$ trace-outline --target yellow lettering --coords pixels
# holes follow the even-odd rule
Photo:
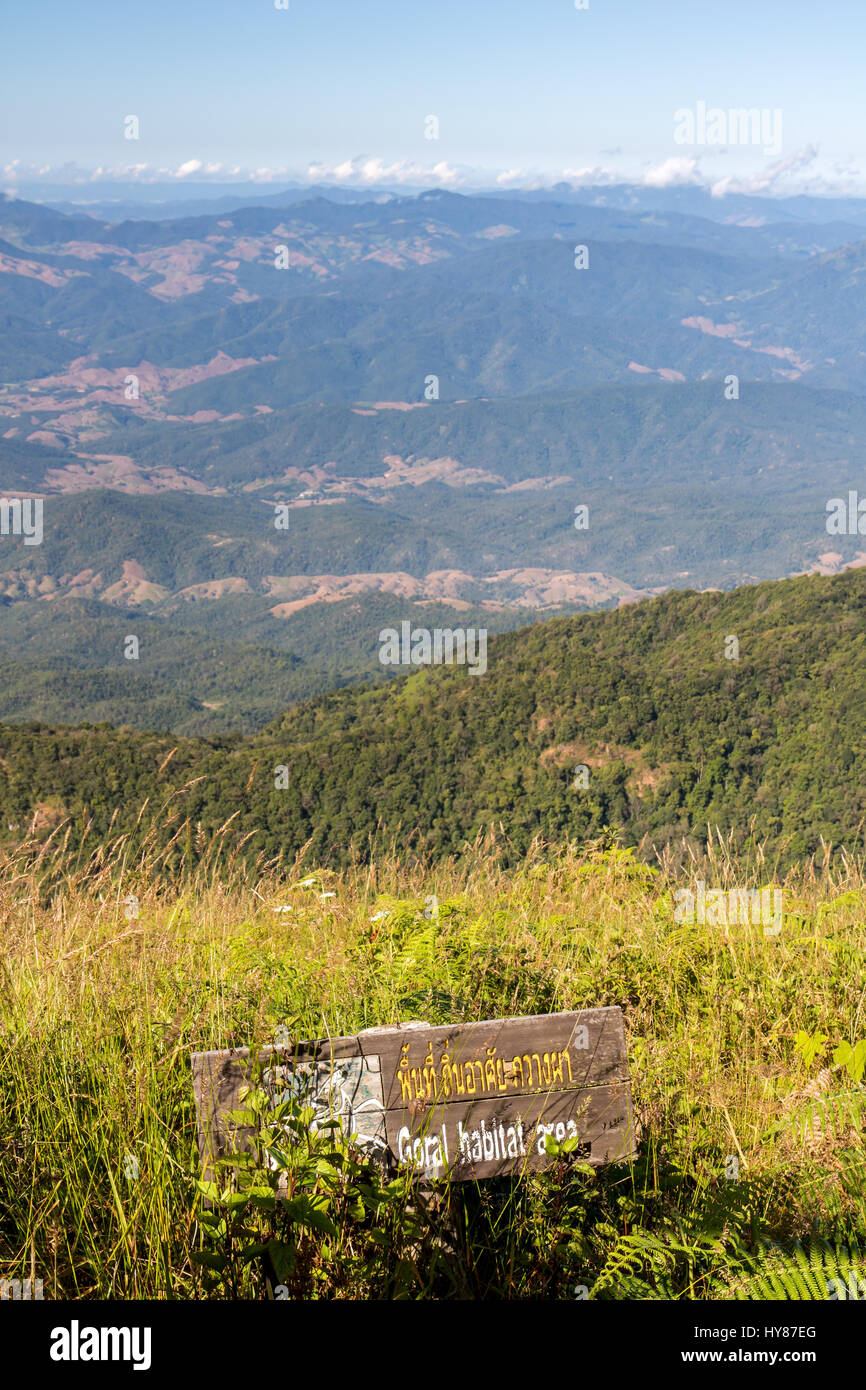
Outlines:
[[[486,1049],[486,1060],[484,1066],[483,1073],[487,1088],[491,1090],[495,1089],[497,1082],[494,1060],[496,1052],[496,1047]]]

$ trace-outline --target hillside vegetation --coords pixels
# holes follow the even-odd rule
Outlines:
[[[676,592],[616,611],[555,619],[490,640],[487,673],[473,676],[465,667],[427,667],[378,688],[345,689],[306,702],[253,738],[184,739],[116,730],[107,725],[61,728],[30,724],[0,726],[0,812],[7,840],[18,841],[29,831],[88,849],[112,830],[140,836],[139,813],[145,798],[160,815],[159,833],[168,870],[192,861],[226,821],[245,839],[245,855],[292,858],[305,848],[311,862],[338,867],[399,841],[403,855],[428,861],[455,852],[492,824],[518,860],[536,836],[584,839],[616,826],[648,862],[667,845],[698,844],[717,828],[745,853],[758,840],[780,865],[822,854],[826,845],[862,847],[866,753],[862,733],[863,691],[866,684],[865,570],[830,578],[802,578],[721,593]],[[738,642],[738,659],[728,659],[732,637]]]
[[[0,722],[105,723],[141,730],[158,729],[185,735],[251,734],[272,722],[290,703],[353,683],[385,681],[394,671],[381,665],[370,633],[401,619],[444,626],[484,624],[491,632],[507,630],[538,615],[514,607],[499,613],[435,602],[416,604],[392,596],[364,594],[356,600],[310,606],[283,620],[268,613],[274,600],[245,595],[216,604],[178,601],[169,619],[88,599],[62,598],[48,604],[38,599],[0,607]],[[126,637],[136,635],[140,646],[137,660],[125,659]],[[15,653],[15,659],[3,659],[3,646]]]

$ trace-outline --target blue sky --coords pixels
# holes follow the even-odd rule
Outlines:
[[[342,177],[348,181],[465,182],[505,175],[516,183],[601,171],[674,181],[681,178],[765,180],[779,192],[785,180],[866,192],[866,132],[862,96],[866,58],[866,0],[724,0],[589,0],[590,9],[577,11],[572,0],[294,0],[286,12],[267,0],[149,0],[140,5],[114,0],[51,0],[13,4],[0,5],[3,40],[0,64],[0,160],[9,182],[33,166],[58,172],[63,165],[114,172],[138,164],[144,177],[231,178],[254,172],[277,181],[293,176]],[[778,159],[750,146],[686,148],[673,142],[675,110],[695,108],[699,100],[720,108],[755,107],[783,112],[783,142]],[[138,141],[123,139],[123,119],[134,113],[141,123]],[[425,116],[439,119],[439,140],[424,139]]]

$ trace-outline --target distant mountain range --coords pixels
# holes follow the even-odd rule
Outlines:
[[[359,680],[385,679],[376,655],[379,628],[428,604],[450,625],[468,612],[496,632],[547,615],[626,603],[668,588],[722,588],[811,571],[831,573],[866,562],[863,534],[827,534],[827,501],[865,486],[862,461],[866,444],[866,200],[714,198],[699,188],[608,187],[462,195],[443,191],[218,189],[201,185],[176,202],[144,206],[138,186],[101,191],[108,203],[75,212],[20,198],[0,200],[0,489],[44,498],[44,542],[0,534],[0,660],[7,678],[0,718],[94,718],[201,733],[256,729],[294,700]],[[137,624],[149,632],[134,679],[116,643]],[[237,668],[255,672],[255,696],[233,677]]]
[[[287,205],[320,196],[339,203],[364,203],[410,197],[433,191],[423,185],[368,185],[360,186],[288,182],[271,192],[273,185],[256,182],[179,182],[101,180],[66,184],[30,181],[18,183],[19,195],[25,200],[41,203],[65,212],[84,212],[116,222],[128,217],[163,219],[235,210],[241,207]],[[727,191],[723,196],[698,183],[664,186],[606,183],[594,185],[560,182],[548,188],[526,189],[502,187],[463,189],[460,196],[480,196],[518,202],[556,202],[687,214],[724,223],[748,220],[752,222],[841,223],[866,226],[866,198],[798,195],[770,198]]]

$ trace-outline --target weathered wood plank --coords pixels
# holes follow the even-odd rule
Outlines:
[[[538,1124],[564,1125],[565,1138],[577,1132],[591,1162],[607,1162],[634,1152],[623,1016],[617,1007],[565,1013],[436,1026],[414,1024],[365,1031],[358,1035],[264,1048],[254,1060],[248,1049],[192,1054],[192,1067],[202,1161],[207,1171],[212,1157],[224,1154],[232,1137],[245,1148],[244,1134],[234,1132],[226,1113],[240,1106],[240,1089],[259,1073],[276,1100],[288,1090],[304,1097],[318,1113],[338,1117],[346,1134],[357,1133],[361,1148],[400,1161],[400,1134],[412,1144],[435,1123],[451,1156],[461,1149],[461,1137],[477,1129],[482,1155],[468,1160],[465,1143],[459,1164],[449,1159],[449,1170],[456,1179],[543,1166],[548,1157],[536,1141]],[[511,1147],[521,1125],[516,1154],[498,1155],[499,1127],[516,1130],[505,1146]],[[495,1145],[492,1159],[483,1152],[488,1141]],[[495,1118],[496,1129],[491,1142],[485,1136]],[[420,1152],[433,1153],[430,1143]]]

